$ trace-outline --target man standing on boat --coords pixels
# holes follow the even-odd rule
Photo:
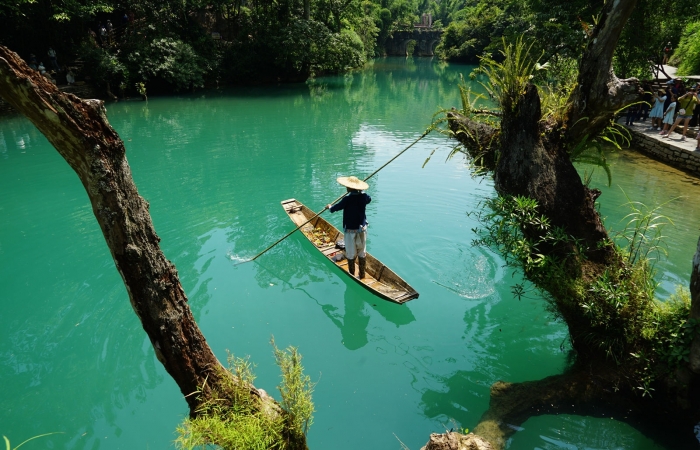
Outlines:
[[[337,182],[347,188],[348,194],[344,197],[335,205],[326,205],[331,213],[341,210],[343,210],[343,225],[346,257],[348,261],[348,270],[351,275],[355,276],[355,258],[358,257],[359,273],[359,278],[363,279],[365,275],[366,259],[366,246],[367,224],[365,211],[367,206],[371,201],[371,197],[363,191],[369,188],[368,184],[354,176],[337,178]]]

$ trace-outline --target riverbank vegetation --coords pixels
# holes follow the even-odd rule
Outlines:
[[[143,81],[152,93],[181,91],[210,85],[302,81],[316,75],[342,72],[364,65],[369,59],[385,54],[384,44],[396,31],[411,30],[424,14],[431,14],[432,28],[444,30],[435,54],[446,60],[478,64],[480,56],[488,55],[497,58],[501,39],[523,36],[536,43],[535,50],[544,52],[544,61],[580,58],[586,41],[597,25],[603,1],[544,2],[537,0],[287,0],[134,1],[92,0],[62,3],[38,0],[17,2],[0,1],[0,17],[5,25],[0,30],[0,42],[29,60],[31,53],[48,66],[47,50],[50,45],[57,50],[59,65],[80,67],[82,76],[116,96],[133,93],[135,84]],[[615,55],[615,70],[621,76],[649,77],[651,64],[660,62],[662,48],[670,41],[675,47],[691,21],[698,13],[699,6],[689,0],[640,2],[622,33]],[[690,55],[681,44],[677,58],[683,59]]]
[[[150,92],[169,92],[225,83],[270,83],[305,80],[311,76],[345,71],[362,65],[377,54],[377,43],[403,22],[411,24],[416,6],[402,0],[380,2],[338,1],[334,0],[278,1],[258,0],[246,3],[238,0],[198,1],[136,1],[118,2],[106,0],[61,4],[39,0],[19,3],[0,2],[0,16],[7,25],[0,30],[0,41],[28,59],[35,52],[38,61],[44,61],[49,46],[56,48],[60,65],[79,64],[88,79],[117,93],[121,90],[133,91],[134,83],[146,82]]]

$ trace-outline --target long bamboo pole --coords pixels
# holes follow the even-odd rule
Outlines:
[[[287,238],[295,232],[327,210],[329,206],[325,206],[323,209],[305,222],[301,224],[252,258],[248,260],[240,262],[234,265],[238,265],[253,261],[268,251]],[[409,149],[421,140],[431,132],[433,128],[428,128],[423,134],[404,149],[364,179],[363,181],[367,181]],[[332,206],[348,194],[347,193],[345,193],[330,203]]]

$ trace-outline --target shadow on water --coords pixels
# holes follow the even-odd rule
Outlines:
[[[416,320],[407,305],[396,305],[374,296],[351,280],[347,280],[344,298],[344,309],[341,315],[339,308],[329,304],[318,303],[324,313],[341,332],[341,343],[349,350],[354,350],[364,347],[368,342],[368,335],[367,330],[371,316],[366,311],[366,306],[369,305],[389,322],[395,324],[397,328]]]

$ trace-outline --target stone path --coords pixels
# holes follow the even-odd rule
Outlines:
[[[669,65],[663,65],[663,70],[671,79],[675,79],[677,76],[677,68]],[[679,77],[679,78],[692,80],[696,81],[700,81],[700,75],[684,75]],[[664,77],[663,73],[659,72],[660,77]]]
[[[663,65],[664,72],[669,75],[669,76],[671,79],[675,79],[677,70],[677,68],[672,66],[667,65]]]
[[[659,134],[659,130],[649,130],[650,124],[650,119],[644,122],[637,122],[630,126],[624,125],[624,119],[620,119],[619,123],[632,131],[640,133],[648,137],[648,138],[690,151],[694,151],[698,142],[696,138],[698,131],[698,127],[688,127],[686,141],[681,141],[683,127],[680,126],[676,127],[672,136],[665,138]]]
[[[672,136],[668,138],[658,135],[659,131],[649,130],[649,118],[646,122],[642,122],[629,126],[624,125],[624,120],[620,120],[619,124],[626,127],[630,131],[632,140],[631,147],[639,152],[644,153],[671,166],[688,172],[700,178],[700,151],[695,150],[697,142],[695,136],[697,133],[696,128],[688,129],[686,141],[681,141],[682,134],[674,132]]]

